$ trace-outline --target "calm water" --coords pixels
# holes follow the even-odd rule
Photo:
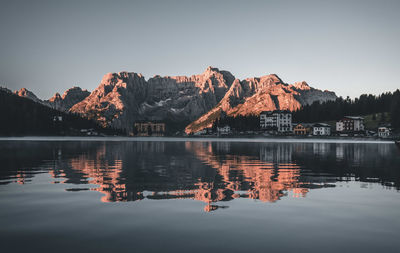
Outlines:
[[[154,139],[146,141],[0,141],[0,246],[2,252],[116,252],[120,250],[131,252],[359,252],[400,252],[400,150],[392,143],[289,143],[271,142],[177,141]]]

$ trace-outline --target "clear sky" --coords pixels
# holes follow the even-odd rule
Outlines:
[[[26,87],[44,100],[58,92],[63,93],[66,89],[77,85],[90,91],[97,87],[103,75],[109,72],[129,71],[142,73],[147,79],[155,75],[189,75],[202,73],[208,65],[228,70],[239,79],[276,73],[287,83],[305,80],[313,87],[335,91],[338,95],[354,97],[364,93],[378,94],[400,88],[400,1],[381,0],[373,1],[364,0],[356,1],[347,0],[317,1],[271,1],[189,1],[150,1],[36,1],[0,0],[0,84],[13,90]]]

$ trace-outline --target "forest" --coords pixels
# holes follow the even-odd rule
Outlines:
[[[96,122],[83,118],[78,115],[61,112],[44,105],[40,104],[29,99],[20,97],[4,89],[0,89],[0,117],[2,118],[0,126],[0,136],[13,136],[36,135],[80,135],[80,129],[93,129],[99,133],[106,134],[120,134],[120,131],[113,129],[100,127]]]
[[[91,128],[100,133],[108,135],[125,135],[126,133],[121,130],[107,128],[103,128],[94,121],[83,118],[78,115],[68,113],[64,113],[33,101],[29,99],[20,97],[10,92],[0,89],[0,115],[2,119],[0,126],[0,136],[46,135],[80,135],[79,129],[89,129]],[[383,93],[377,96],[364,94],[354,99],[338,97],[335,101],[319,102],[304,106],[300,110],[293,112],[293,122],[302,122],[307,123],[337,120],[347,115],[362,115],[390,113],[391,126],[400,131],[400,90]],[[228,125],[237,131],[255,131],[259,130],[259,115],[239,116],[234,117],[223,115],[217,118],[213,125],[214,131],[221,126]],[[178,125],[174,122],[165,122],[167,126],[167,135],[172,135],[181,128],[183,128],[185,124]],[[61,121],[53,120],[62,117]]]
[[[260,124],[259,115],[255,115],[243,116],[240,115],[235,117],[231,116],[228,116],[224,115],[223,117],[217,118],[215,122],[213,124],[213,130],[215,133],[217,127],[222,127],[226,125],[230,125],[229,126],[237,131],[256,131],[260,129]]]
[[[333,120],[338,120],[344,116],[352,115],[355,116],[361,116],[365,115],[389,112],[391,116],[391,124],[393,128],[398,129],[400,128],[400,90],[398,89],[394,92],[383,93],[377,96],[369,94],[369,95],[364,94],[357,98],[351,99],[348,97],[344,99],[340,97],[334,101],[329,101],[321,103],[319,102],[314,102],[313,104],[304,106],[300,110],[293,112],[293,122],[319,122]]]
[[[341,119],[344,116],[361,116],[371,114],[377,114],[390,113],[391,117],[391,126],[400,131],[400,90],[396,90],[395,92],[389,92],[383,93],[377,96],[364,94],[357,98],[353,99],[340,97],[333,101],[321,102],[314,102],[313,104],[304,106],[299,110],[292,113],[293,118],[292,122],[299,122],[308,123],[321,122]],[[220,127],[228,125],[237,131],[259,130],[259,115],[239,116],[234,117],[223,115],[214,122],[213,128]]]

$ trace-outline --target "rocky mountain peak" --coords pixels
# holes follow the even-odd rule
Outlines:
[[[14,93],[19,96],[22,97],[24,97],[32,100],[36,102],[40,102],[41,100],[32,92],[25,88],[21,88],[19,91],[15,91]]]
[[[0,91],[6,93],[11,94],[12,92],[12,91],[5,87],[0,86]]]
[[[276,74],[270,74],[266,76],[268,79],[272,79],[275,83],[276,84],[284,84],[280,77]]]
[[[68,99],[69,97],[82,96],[87,96],[91,93],[85,89],[83,90],[79,87],[75,86],[69,89],[64,92],[61,98],[64,99]]]
[[[81,101],[85,98],[91,93],[86,90],[83,90],[78,87],[74,87],[68,90],[61,96],[58,92],[52,97],[48,100],[42,100],[38,98],[34,93],[30,91],[25,88],[22,88],[18,91],[14,92],[16,95],[30,99],[36,102],[60,111],[67,111],[75,104]]]
[[[112,73],[108,73],[105,75],[103,77],[100,85],[96,91],[106,95],[110,92],[115,89],[121,88],[125,89],[137,82],[141,83],[145,81],[143,75],[139,73],[129,72],[127,72],[123,71],[125,72]]]
[[[301,106],[318,101],[336,100],[336,95],[332,92],[315,89],[309,86],[305,81],[292,84],[285,84],[275,73],[258,77],[253,77],[242,80],[236,79],[230,72],[209,66],[203,73],[190,76],[155,76],[146,81],[142,74],[133,72],[125,72],[107,73],[103,77],[98,87],[91,93],[78,87],[73,87],[65,91],[62,96],[58,93],[48,100],[44,101],[40,100],[31,92],[24,88],[15,92],[19,96],[26,97],[60,111],[69,111],[80,114],[85,117],[94,119],[103,125],[132,131],[135,122],[143,120],[172,122],[177,125],[181,124],[178,130],[182,130],[185,125],[187,133],[193,133],[211,125],[221,115],[235,116],[240,115],[246,116],[251,114],[256,115],[263,111],[279,109],[285,110],[298,110]]]
[[[166,76],[162,77],[157,75],[147,81],[141,74],[130,72],[109,73],[104,76],[99,86],[85,99],[71,108],[72,112],[79,113],[86,116],[94,118],[105,125],[131,130],[135,121],[142,120],[163,120],[167,119],[179,122],[186,121],[193,121],[202,114],[214,107],[223,97],[235,78],[232,74],[226,71],[221,71],[217,68],[209,67],[201,74],[189,76]]]
[[[186,127],[186,133],[191,133],[196,132],[206,127],[210,127],[214,120],[222,115],[234,116],[243,115],[257,115],[263,111],[268,111],[280,109],[293,111],[298,110],[301,106],[312,103],[315,101],[324,101],[336,99],[336,95],[332,92],[321,91],[316,89],[312,89],[306,82],[301,82],[290,85],[284,83],[276,74],[264,75],[266,76],[247,78],[242,81],[236,79],[228,91],[215,108],[206,113]]]
[[[32,95],[36,97],[33,93],[25,88],[21,88],[20,90],[16,90],[14,93],[19,96],[24,97],[29,97],[27,96]]]
[[[293,85],[294,88],[301,90],[309,90],[312,88],[306,83],[308,82],[303,81],[301,82],[295,82]]]
[[[57,92],[54,96],[49,99],[48,101],[53,103],[56,102],[61,101],[62,99],[61,95]]]
[[[219,72],[221,71],[217,68],[210,66],[209,65],[203,73]]]

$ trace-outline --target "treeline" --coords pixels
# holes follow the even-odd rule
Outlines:
[[[74,114],[64,113],[35,102],[29,99],[20,97],[4,90],[0,90],[0,118],[2,119],[0,125],[0,135],[5,136],[43,135],[78,135],[80,129],[91,129],[91,128],[100,133],[109,134],[120,134],[121,132],[117,130],[108,128],[103,128],[93,121],[86,119]],[[59,116],[61,116],[62,120],[58,121]],[[57,121],[54,121],[54,117],[57,117]]]
[[[363,115],[390,112],[391,116],[391,121],[392,127],[399,129],[400,127],[400,90],[397,89],[394,93],[389,92],[383,93],[378,96],[365,94],[353,100],[348,97],[344,99],[340,97],[334,101],[329,101],[321,103],[319,102],[315,102],[311,105],[306,105],[299,110],[293,113],[293,122],[317,122],[333,120],[338,120],[344,116],[351,115]]]
[[[217,118],[213,125],[213,129],[215,132],[217,127],[222,127],[226,125],[230,125],[229,126],[237,131],[256,131],[260,129],[260,122],[259,117],[258,115],[254,115],[244,116],[240,115],[235,117],[229,116],[224,115],[223,117],[219,118]]]

